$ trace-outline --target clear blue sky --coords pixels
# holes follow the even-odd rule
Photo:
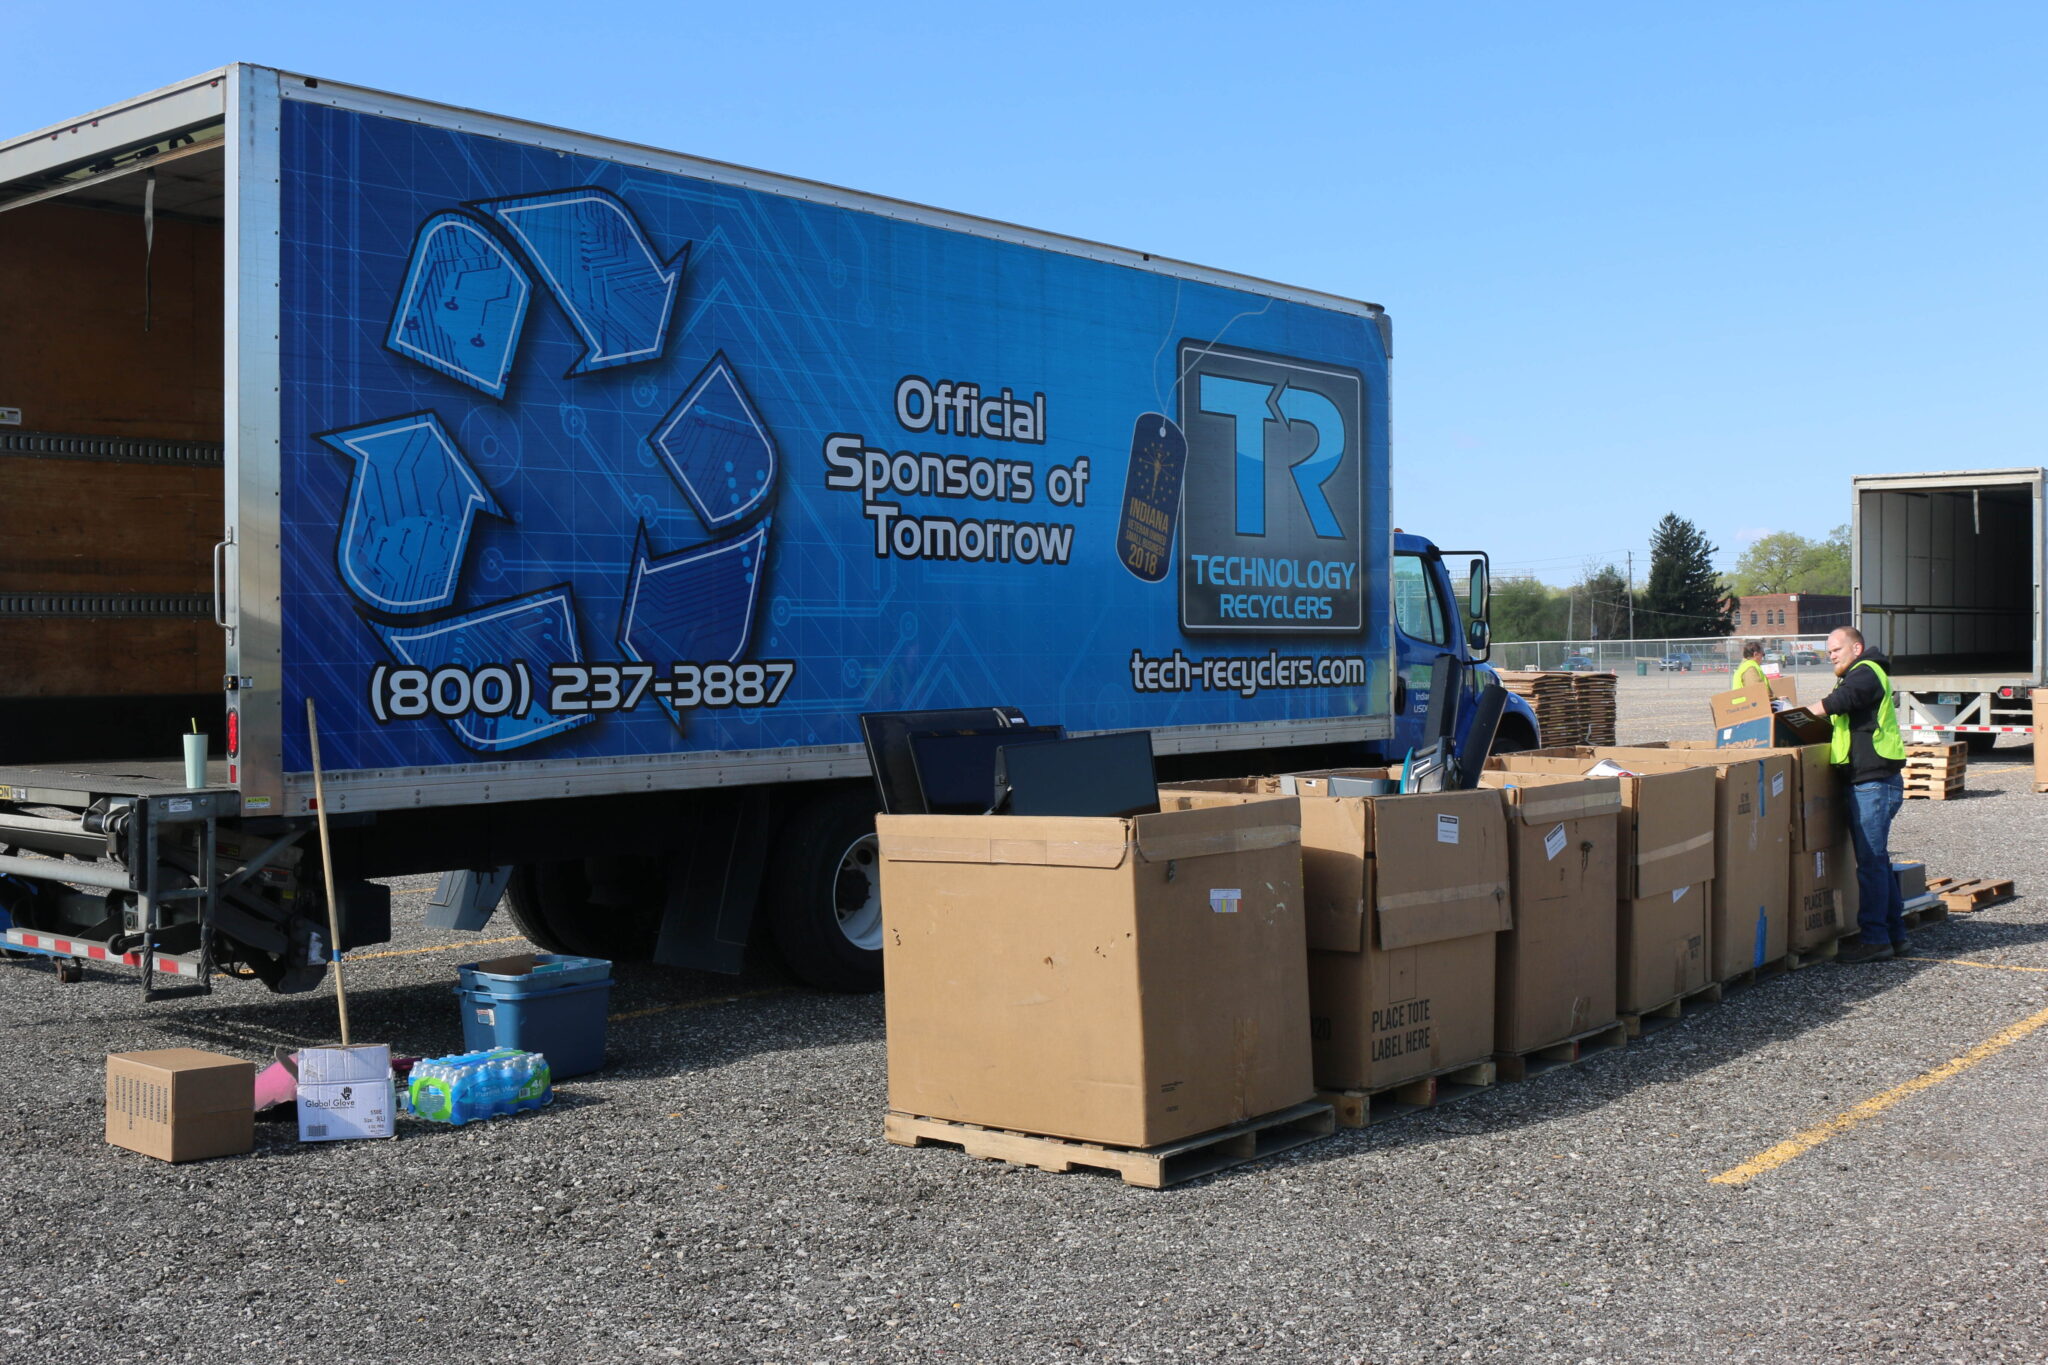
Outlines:
[[[1745,540],[1772,528],[1819,536],[1847,518],[1853,473],[2043,463],[2048,414],[2048,6],[2036,4],[1113,4],[535,4],[153,5],[18,0],[9,13],[0,134],[15,134],[237,59],[583,129],[1125,245],[1382,303],[1395,317],[1395,520],[1556,582],[1636,548],[1667,509],[1694,519],[1731,562]]]

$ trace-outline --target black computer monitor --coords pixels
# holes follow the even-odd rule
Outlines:
[[[1130,731],[1036,744],[1003,746],[997,752],[995,809],[1005,814],[1049,816],[1125,816],[1158,812],[1158,791],[1149,731]]]
[[[920,789],[911,746],[913,734],[968,733],[999,733],[1026,725],[1023,713],[1012,706],[862,714],[858,719],[883,811],[898,814],[926,813],[927,807]]]
[[[989,812],[996,788],[995,776],[998,751],[1006,747],[1031,745],[1061,740],[1065,734],[1062,726],[1022,726],[989,731],[922,733],[911,733],[909,746],[925,811],[932,814],[981,814]]]

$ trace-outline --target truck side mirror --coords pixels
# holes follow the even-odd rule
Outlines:
[[[1479,660],[1487,658],[1490,652],[1490,627],[1487,621],[1480,619],[1474,619],[1467,624],[1466,631],[1468,650],[1472,657]]]
[[[1488,619],[1489,597],[1489,572],[1488,561],[1484,558],[1474,558],[1470,564],[1468,582],[1469,588],[1468,619],[1474,622],[1483,622]]]

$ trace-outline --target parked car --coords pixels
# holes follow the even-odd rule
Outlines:
[[[1826,662],[1825,657],[1821,652],[1801,650],[1793,653],[1790,657],[1789,662],[1791,667],[1820,666]]]
[[[1666,656],[1660,660],[1658,666],[1660,671],[1692,671],[1694,663],[1693,656],[1683,653],[1676,653]]]
[[[1562,665],[1563,669],[1569,671],[1595,671],[1597,666],[1592,658],[1581,655],[1577,655],[1567,658]]]
[[[1787,661],[1784,653],[1780,651],[1767,651],[1762,657],[1762,663],[1782,665]]]

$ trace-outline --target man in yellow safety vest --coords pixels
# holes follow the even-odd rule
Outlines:
[[[1890,866],[1889,827],[1902,804],[1905,751],[1897,721],[1886,655],[1867,647],[1859,630],[1842,626],[1828,636],[1827,653],[1839,685],[1810,709],[1827,716],[1832,726],[1831,760],[1836,772],[1847,777],[1850,832],[1857,863],[1860,941],[1841,950],[1836,961],[1849,963],[1886,959],[1902,954],[1907,942],[1901,895]]]

